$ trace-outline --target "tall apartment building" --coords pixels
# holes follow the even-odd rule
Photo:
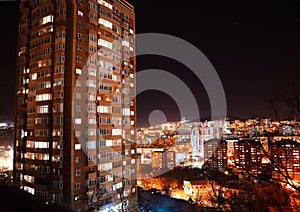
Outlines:
[[[135,83],[135,18],[133,6],[124,0],[21,0],[20,4],[16,98],[16,132],[14,160],[14,182],[22,189],[41,198],[46,202],[57,202],[65,205],[77,211],[98,210],[105,211],[124,211],[133,206],[136,194],[135,159]]]
[[[277,167],[281,170],[274,170],[273,173],[273,177],[278,179],[282,179],[285,180],[284,177],[287,176],[291,179],[293,180],[297,180],[297,182],[300,178],[300,145],[298,142],[290,140],[280,140],[282,141],[277,141],[271,144],[271,156],[275,159],[273,160],[277,163]]]
[[[211,140],[207,140],[204,144],[204,158],[205,162],[203,166],[204,167],[215,169],[223,170],[227,168],[228,159],[227,158],[227,142],[223,140],[215,139],[209,139]]]
[[[262,158],[262,153],[258,142],[260,141],[250,140],[240,140],[234,143],[234,157],[235,167],[241,169],[248,171],[256,175],[260,174],[261,172]]]

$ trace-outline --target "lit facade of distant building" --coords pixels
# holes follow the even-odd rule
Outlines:
[[[194,157],[200,157],[202,153],[202,158],[203,156],[203,146],[200,142],[200,123],[196,122],[192,122],[186,121],[183,117],[183,119],[178,127],[179,128],[174,130],[177,132],[177,142],[182,144],[184,143],[189,143],[188,146],[190,148],[188,152],[190,152],[193,158]],[[187,147],[187,145],[185,144],[184,145]]]
[[[191,133],[190,137],[191,143],[191,152],[193,156],[200,156],[200,155],[203,150],[202,151],[203,146],[201,145],[200,144],[199,128],[200,127],[196,125],[191,128]]]
[[[259,147],[258,142],[260,141],[248,140],[240,140],[234,143],[234,159],[235,167],[241,169],[251,172],[256,175],[260,173],[261,166],[262,162],[262,157],[261,150]]]
[[[137,161],[139,173],[139,177],[145,176],[149,177],[155,175],[156,176],[175,168],[176,164],[175,161],[175,157],[176,155],[174,151],[170,151],[166,149],[162,148],[137,148],[137,153],[139,156]]]
[[[279,173],[276,169],[274,172],[274,177],[280,179],[284,177],[284,176],[288,174],[291,179],[294,180],[300,180],[300,143],[294,141],[288,140],[281,140],[283,141],[278,141],[272,144],[272,156],[278,165],[277,167],[281,169]],[[280,174],[280,172],[284,173],[285,174]]]
[[[238,141],[239,140],[235,140],[231,139],[233,140],[226,140],[227,146],[227,155],[228,167],[234,167],[235,165],[234,158],[234,154],[235,150],[234,143]]]
[[[14,162],[14,182],[22,189],[41,198],[45,201],[63,204],[77,211],[93,210],[126,209],[136,195],[135,147],[133,144],[135,140],[135,59],[135,16],[133,6],[123,0],[91,0],[73,1],[59,0],[51,1],[25,0],[20,2],[20,7],[16,96],[16,132]]]
[[[150,142],[142,144],[138,147],[146,147],[159,148],[163,142],[170,150],[175,152],[175,166],[188,166],[201,167],[205,161],[204,167],[211,167],[216,169],[235,168],[251,172],[258,176],[262,170],[270,161],[267,156],[263,154],[262,150],[269,152],[271,143],[288,139],[300,144],[300,137],[298,131],[300,123],[296,121],[286,121],[278,122],[267,119],[250,119],[245,121],[237,120],[222,120],[199,122],[182,121],[162,124],[154,127],[146,128],[140,131],[140,138],[150,140]],[[167,138],[170,132],[175,134],[171,143]],[[284,129],[287,124],[289,133],[284,133],[279,129]],[[150,159],[142,156],[142,161],[149,162]],[[198,141],[197,127],[199,127],[199,143]],[[221,138],[220,146],[217,138]],[[162,142],[157,142],[158,139]],[[166,139],[160,139],[164,137]],[[198,155],[200,157],[194,157]]]
[[[223,140],[213,139],[209,139],[211,140],[206,141],[204,145],[204,158],[205,162],[203,166],[209,168],[222,170],[227,168],[227,142]]]

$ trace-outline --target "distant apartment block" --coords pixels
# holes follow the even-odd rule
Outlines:
[[[227,157],[227,142],[223,140],[215,139],[210,139],[204,143],[204,160],[205,162],[203,166],[209,168],[223,170],[227,168],[227,162],[228,164]]]
[[[293,180],[300,180],[300,143],[290,140],[281,140],[283,141],[278,141],[272,144],[272,156],[277,164],[278,164],[277,167],[281,170],[277,171],[275,170],[273,174],[275,178],[279,178],[280,179],[286,176],[290,177]],[[283,175],[279,173],[284,173]]]
[[[242,169],[250,172],[254,174],[255,175],[259,174],[261,170],[262,158],[262,153],[258,143],[260,141],[250,140],[240,140],[234,143],[234,164],[236,168]]]

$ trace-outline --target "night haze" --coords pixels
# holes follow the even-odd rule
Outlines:
[[[205,55],[215,68],[223,84],[226,96],[228,115],[239,118],[258,117],[269,117],[273,115],[270,106],[266,103],[266,99],[287,88],[286,87],[299,80],[299,72],[300,64],[299,51],[300,19],[299,12],[300,2],[295,0],[285,1],[230,1],[222,2],[218,1],[200,2],[196,5],[192,3],[179,1],[154,1],[128,1],[135,6],[137,20],[136,25],[137,34],[142,33],[163,33],[179,37],[195,46]],[[18,2],[1,2],[1,26],[5,29],[1,35],[1,62],[2,66],[1,75],[1,95],[0,118],[14,119],[15,70],[18,16]],[[137,61],[137,71],[148,69],[160,69],[165,70],[177,76],[185,82],[194,95],[197,102],[201,117],[210,118],[210,106],[208,96],[201,82],[182,64],[169,58],[165,58],[157,56],[138,56]],[[148,118],[150,113],[155,110],[162,110],[169,121],[180,119],[179,109],[172,97],[157,91],[147,91],[137,97],[138,126],[148,125]]]

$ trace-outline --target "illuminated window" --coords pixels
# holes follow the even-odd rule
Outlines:
[[[101,164],[98,165],[98,170],[101,171],[108,171],[112,169],[112,162],[109,163]]]
[[[48,105],[43,105],[41,106],[37,106],[37,113],[48,113],[49,109],[48,111]]]
[[[125,116],[129,116],[130,114],[130,109],[128,108],[123,108],[123,115]]]
[[[122,182],[120,182],[113,185],[113,190],[118,190],[116,189],[122,188]]]
[[[122,46],[130,47],[129,46],[129,42],[125,40],[123,41],[122,42]]]
[[[112,5],[107,2],[103,0],[98,0],[98,4],[104,5],[105,6],[109,8],[109,9],[113,9]]]
[[[51,22],[53,22],[53,15],[47,15],[49,16],[45,16],[45,17],[41,19],[40,23],[41,25]]]
[[[97,112],[102,113],[111,113],[112,111],[112,107],[110,106],[98,106],[97,108]]]
[[[105,144],[106,143],[105,147],[106,146],[112,146],[112,140],[106,140]]]
[[[49,148],[49,143],[47,142],[35,142],[35,148]]]
[[[25,191],[32,194],[33,196],[35,193],[35,189],[27,186],[24,186],[24,191]]]
[[[80,74],[82,74],[82,70],[78,68],[76,68],[76,74],[82,75]]]
[[[86,148],[89,149],[96,149],[96,141],[90,141],[86,142]]]
[[[112,135],[122,135],[122,129],[112,129]]]
[[[36,101],[46,101],[51,99],[51,95],[49,94],[39,94],[41,95],[36,95]]]
[[[34,177],[29,175],[24,175],[24,180],[31,183],[34,183]]]
[[[112,43],[102,39],[98,39],[98,45],[112,49]]]
[[[84,17],[83,16],[83,12],[79,10],[78,11],[78,16]]]
[[[74,201],[79,201],[80,200],[80,196],[74,196]],[[80,0],[78,0],[78,1],[79,1]],[[80,209],[79,208],[79,210],[80,210]]]
[[[81,118],[76,118],[75,120],[75,124],[81,124]]]
[[[112,23],[102,18],[99,18],[99,22],[98,20],[99,24],[105,25],[104,26],[109,28],[112,29]]]
[[[37,73],[33,74],[32,74],[31,78],[32,80],[36,80],[37,78]]]
[[[80,150],[81,148],[81,144],[75,144],[75,150]]]

